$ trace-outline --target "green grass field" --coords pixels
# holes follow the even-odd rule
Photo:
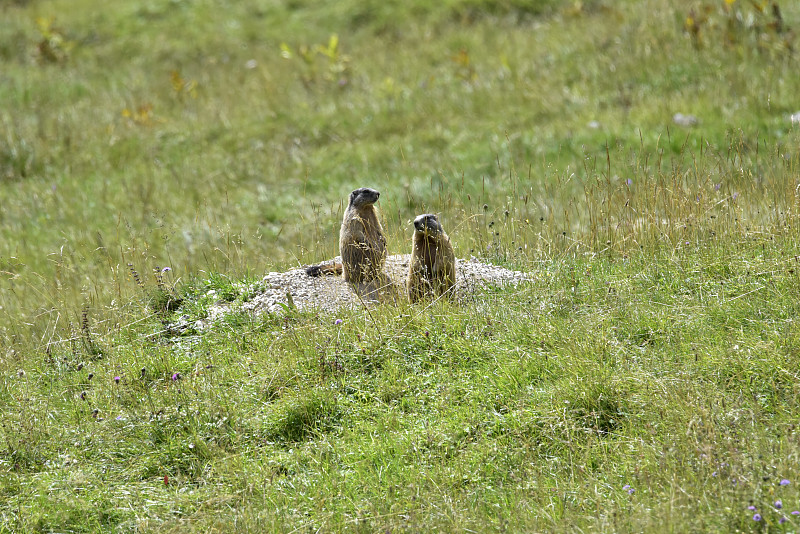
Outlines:
[[[796,532],[800,530],[800,247],[800,125],[790,118],[800,110],[800,4],[784,0],[448,0],[441,2],[262,0],[0,0],[0,484],[0,532]],[[204,330],[174,327],[205,318],[218,299],[238,304],[252,297],[263,274],[328,259],[338,253],[337,234],[348,192],[360,186],[377,187],[391,253],[409,252],[413,216],[437,211],[459,255],[528,272],[532,281],[515,288],[486,289],[462,304],[384,305],[332,314],[288,310],[282,315],[229,314]],[[680,125],[676,113],[697,119]]]

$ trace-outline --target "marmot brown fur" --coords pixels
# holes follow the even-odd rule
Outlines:
[[[379,191],[368,188],[360,188],[351,192],[340,230],[340,251],[342,263],[334,262],[308,266],[305,272],[310,276],[316,277],[323,275],[343,274],[346,282],[359,283],[374,279],[383,268],[386,256],[385,238],[374,204],[380,196]]]
[[[360,188],[351,192],[347,209],[345,211],[340,232],[340,252],[342,259],[344,281],[355,283],[366,282],[376,279],[383,269],[386,256],[386,240],[374,204],[379,198],[380,194],[377,190],[369,188]]]
[[[443,295],[449,297],[453,296],[456,277],[454,251],[449,239],[435,214],[424,214],[418,216],[414,222],[415,229],[407,285],[409,299],[413,304],[422,298]]]

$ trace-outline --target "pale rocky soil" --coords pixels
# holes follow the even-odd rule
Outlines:
[[[242,305],[242,309],[258,314],[262,312],[279,313],[284,311],[289,304],[287,294],[291,295],[293,306],[301,310],[316,309],[320,311],[333,312],[343,308],[352,308],[364,305],[364,301],[358,297],[349,284],[344,281],[341,276],[324,275],[319,277],[309,277],[302,267],[284,272],[270,272],[261,280],[259,293]],[[525,273],[514,271],[480,262],[474,258],[467,260],[457,260],[456,269],[457,273],[456,294],[458,299],[462,299],[477,289],[486,286],[497,286],[507,284],[516,284],[529,278]],[[387,258],[385,271],[398,287],[401,298],[405,298],[404,286],[411,255],[394,255]],[[230,311],[227,304],[221,303],[210,310],[209,319],[212,320]]]

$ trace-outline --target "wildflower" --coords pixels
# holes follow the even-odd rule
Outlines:
[[[336,319],[334,323],[334,325],[341,325],[343,322],[343,320],[341,319]]]
[[[791,515],[800,515],[800,511],[799,511],[796,510],[791,512]]]
[[[633,494],[635,491],[636,490],[629,485],[627,483],[622,489],[627,491],[629,494]]]
[[[163,267],[165,268],[161,269],[161,273],[171,272],[169,271],[173,270],[169,267]]]
[[[176,381],[180,379],[181,377],[180,373],[177,372],[173,374],[171,378],[173,380],[171,381]]]
[[[779,524],[783,524],[787,522],[789,520],[784,516],[783,516],[778,520]]]
[[[629,179],[626,180],[626,184],[627,186],[631,186],[633,184],[633,180],[629,178]]]
[[[714,186],[714,190],[718,192],[721,187],[721,183],[716,183]]]
[[[753,511],[757,510],[755,509],[757,508],[753,505],[749,505],[751,506],[748,506],[748,510]]]
[[[121,378],[120,376],[115,376],[114,379],[115,383],[119,383]]]
[[[790,484],[790,481],[787,479],[782,479],[779,483],[780,486],[785,486]]]
[[[164,479],[164,485],[167,486],[169,485],[169,479],[168,475],[165,475],[163,481]]]
[[[756,521],[761,521],[762,517],[760,514],[756,513],[755,515],[754,513],[753,520]]]
[[[781,509],[782,507],[782,501],[780,500],[776,500],[774,504],[774,507],[777,509]]]

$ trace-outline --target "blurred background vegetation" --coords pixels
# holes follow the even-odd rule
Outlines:
[[[789,118],[800,109],[796,27],[800,9],[795,3],[758,1],[450,0],[440,3],[346,0],[336,2],[282,1],[168,0],[96,2],[89,0],[7,0],[0,4],[0,103],[0,306],[8,318],[0,333],[12,345],[29,334],[14,324],[38,324],[33,339],[57,325],[75,324],[86,305],[98,312],[139,292],[131,268],[150,284],[152,270],[171,267],[170,282],[208,271],[254,275],[333,257],[344,198],[353,187],[372,186],[382,190],[381,206],[393,253],[409,249],[409,221],[419,212],[440,211],[461,256],[486,254],[492,220],[513,222],[508,250],[524,245],[518,264],[573,250],[576,241],[597,252],[607,246],[624,255],[651,236],[663,233],[658,224],[731,206],[735,195],[771,189],[772,205],[794,206],[793,182],[798,163],[797,130]],[[766,204],[756,200],[738,208],[760,213]],[[648,214],[624,209],[637,201]],[[629,233],[612,238],[624,220]],[[493,261],[513,261],[504,253]]]

